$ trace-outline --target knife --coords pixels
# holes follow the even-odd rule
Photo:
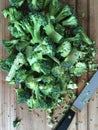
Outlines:
[[[83,108],[89,101],[92,96],[96,90],[96,89],[98,86],[98,70],[93,76],[89,82],[86,86],[82,91],[80,94],[74,102],[71,108],[68,112],[61,120],[55,129],[56,130],[67,130],[75,115],[75,113],[80,112]]]

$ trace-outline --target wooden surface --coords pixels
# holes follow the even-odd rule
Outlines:
[[[0,130],[15,130],[13,127],[13,119],[14,121],[17,116],[19,119],[23,119],[21,121],[20,127],[16,130],[51,130],[47,125],[46,114],[45,112],[41,112],[34,110],[31,111],[33,112],[28,112],[27,109],[26,105],[21,105],[17,105],[16,101],[16,97],[13,86],[8,86],[8,85],[5,81],[5,79],[6,73],[5,73],[0,70]],[[74,10],[79,18],[79,22],[84,26],[85,30],[91,38],[95,40],[96,42],[96,49],[98,46],[98,0],[64,0],[64,2],[69,4],[73,6]],[[72,123],[68,130],[98,130],[98,89],[97,89],[89,104],[86,106],[85,107],[82,112],[77,114],[72,122]],[[7,55],[4,50],[1,43],[2,43],[2,39],[9,39],[10,37],[10,35],[7,29],[7,25],[8,23],[3,17],[1,13],[2,9],[3,9],[6,7],[8,7],[8,0],[0,0],[0,58],[4,58]],[[89,76],[86,74],[79,78],[78,80],[78,84],[79,88],[77,92],[79,94],[83,88],[84,86],[84,82],[83,84],[82,79],[88,80]],[[98,50],[96,58],[96,59],[98,63]],[[23,107],[23,109],[22,111],[21,106]]]

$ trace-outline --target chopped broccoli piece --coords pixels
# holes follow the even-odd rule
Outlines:
[[[16,117],[15,121],[13,121],[13,126],[14,128],[18,128],[20,124],[20,119],[19,121]]]
[[[34,50],[34,52],[41,52],[43,56],[44,55],[48,55],[53,56],[55,55],[55,45],[46,37],[45,37],[42,42],[42,43],[37,46],[36,47]]]
[[[10,5],[16,7],[17,8],[21,6],[24,2],[26,0],[9,0]]]
[[[55,28],[55,32],[56,30],[60,35],[64,36],[64,34],[65,28],[60,24],[56,24]]]
[[[6,77],[6,81],[11,81],[14,77],[17,70],[19,70],[19,68],[25,64],[25,59],[23,54],[22,53],[18,53],[15,60],[14,61],[9,72],[8,76]]]
[[[7,51],[10,53],[12,53],[14,49],[15,45],[20,41],[17,39],[13,40],[2,40],[2,42],[4,46],[4,47],[6,50]]]
[[[74,33],[79,33],[81,36],[83,41],[88,44],[91,45],[95,43],[95,42],[90,39],[86,34],[81,26],[77,27],[74,31]]]
[[[40,43],[42,40],[42,36],[40,34],[41,29],[42,25],[43,27],[47,24],[46,19],[41,13],[34,13],[36,14],[31,15],[33,14],[30,14],[30,19],[33,23],[34,24],[33,33],[33,38],[32,42],[35,43]]]
[[[57,32],[55,31],[57,30],[55,30],[53,25],[49,19],[49,17],[47,15],[48,19],[48,23],[44,28],[45,31],[48,36],[53,42],[57,43],[64,37],[61,35]]]
[[[15,37],[16,38],[26,37],[26,35],[22,28],[20,23],[17,21],[13,22],[15,23],[9,25],[8,28],[11,33],[11,35]]]
[[[31,94],[29,89],[25,88],[26,89],[20,88],[16,88],[18,89],[15,89],[17,95],[17,99],[19,104],[24,103],[26,103],[29,98],[30,98]]]
[[[65,65],[65,66],[69,63],[71,65],[72,65],[77,62],[79,62],[77,61],[83,59],[83,58],[85,55],[85,53],[77,50],[78,49],[73,48],[70,54],[66,57],[64,61]]]
[[[55,16],[62,8],[62,4],[57,0],[52,0],[49,7],[49,12],[50,16]]]
[[[9,9],[4,9],[2,13],[3,13],[4,17],[7,18],[9,17],[10,18],[10,22],[13,23],[16,21],[20,20],[22,17],[22,13],[19,11],[14,7],[10,7]]]
[[[84,73],[87,72],[87,67],[85,63],[79,62],[75,65],[75,67],[74,72],[75,76],[80,76]]]
[[[44,4],[44,0],[27,0],[28,3],[31,10],[39,10],[43,9]]]
[[[67,57],[71,51],[71,43],[67,41],[63,42],[57,49],[57,53],[61,53],[59,54],[63,57]]]
[[[63,8],[59,14],[58,14],[56,18],[56,22],[59,22],[64,19],[72,15],[72,13],[71,8],[67,5],[64,7]]]
[[[62,22],[63,27],[64,26],[75,27],[79,24],[78,23],[76,16],[73,15],[71,16]]]

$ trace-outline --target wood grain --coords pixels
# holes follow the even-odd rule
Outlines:
[[[33,110],[30,112],[29,113],[27,107],[25,104],[21,105],[18,105],[16,102],[16,97],[15,92],[14,90],[15,86],[8,86],[8,85],[5,81],[6,73],[5,73],[0,70],[0,130],[16,130],[14,127],[13,129],[13,119],[14,121],[17,116],[20,119],[22,119],[21,122],[20,126],[17,130],[51,130],[47,125],[46,114],[44,111],[40,112],[39,110]],[[98,47],[98,4],[98,0],[63,0],[65,4],[66,2],[72,6],[73,6],[75,13],[76,11],[79,18],[79,22],[84,26],[86,32],[88,33],[90,37],[96,41],[96,47]],[[98,130],[98,89],[95,94],[89,104],[89,105],[84,108],[82,112],[77,114],[75,117],[68,130]],[[1,13],[1,11],[5,8],[9,6],[8,4],[8,0],[0,0],[0,58],[4,58],[7,55],[5,51],[2,46],[2,39],[9,39],[10,37],[9,31],[7,29],[7,24],[8,24],[7,20],[4,19]],[[87,76],[85,73],[85,75],[78,79],[78,86],[79,84],[78,94],[83,89],[84,85],[82,79],[87,80]],[[98,63],[98,49],[97,52],[96,60]]]

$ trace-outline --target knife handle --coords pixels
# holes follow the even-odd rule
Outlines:
[[[67,130],[75,114],[75,112],[74,111],[70,109],[68,112],[62,119],[55,129],[56,130]]]

